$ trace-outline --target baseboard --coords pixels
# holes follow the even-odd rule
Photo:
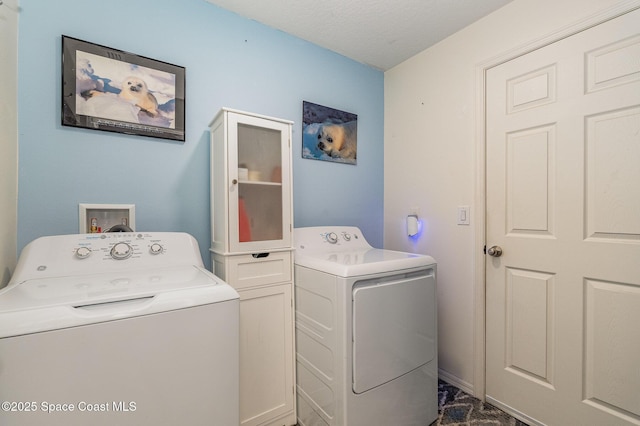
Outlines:
[[[487,395],[486,398],[486,402],[500,409],[515,418],[531,426],[546,426],[546,425],[531,417],[507,405],[506,405]]]
[[[474,395],[473,389],[473,385],[441,369],[438,369],[438,377],[444,381],[454,386],[471,395]]]

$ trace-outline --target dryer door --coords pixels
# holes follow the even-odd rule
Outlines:
[[[353,385],[353,391],[357,394],[362,393],[405,374],[433,360],[436,355],[436,312],[435,269],[428,269],[420,274],[409,277],[401,275],[357,282],[353,288]]]

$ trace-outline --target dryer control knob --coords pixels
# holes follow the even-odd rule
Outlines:
[[[326,234],[326,240],[331,244],[336,244],[338,240],[338,236],[333,232],[329,232],[331,233]]]
[[[80,259],[84,259],[90,256],[91,255],[91,251],[89,248],[85,247],[79,247],[75,252],[75,256]]]
[[[123,260],[129,258],[133,253],[133,248],[128,244],[124,242],[116,243],[112,248],[110,253],[112,258],[118,260]]]
[[[157,243],[153,243],[150,247],[150,253],[154,255],[161,254],[163,251],[163,247],[161,244]]]
[[[343,232],[342,235],[345,240],[346,241],[350,241],[351,237],[351,234],[347,233],[348,232]]]

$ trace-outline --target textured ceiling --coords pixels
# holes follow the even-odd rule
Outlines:
[[[306,40],[360,62],[385,71],[400,63],[513,0],[206,0],[211,3],[238,14]]]

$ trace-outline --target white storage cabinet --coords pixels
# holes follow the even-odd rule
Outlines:
[[[254,114],[223,108],[210,123],[211,145],[211,180],[212,244],[211,249],[213,272],[235,288],[240,295],[240,421],[243,426],[296,425],[295,389],[292,232],[291,144],[292,122]]]

